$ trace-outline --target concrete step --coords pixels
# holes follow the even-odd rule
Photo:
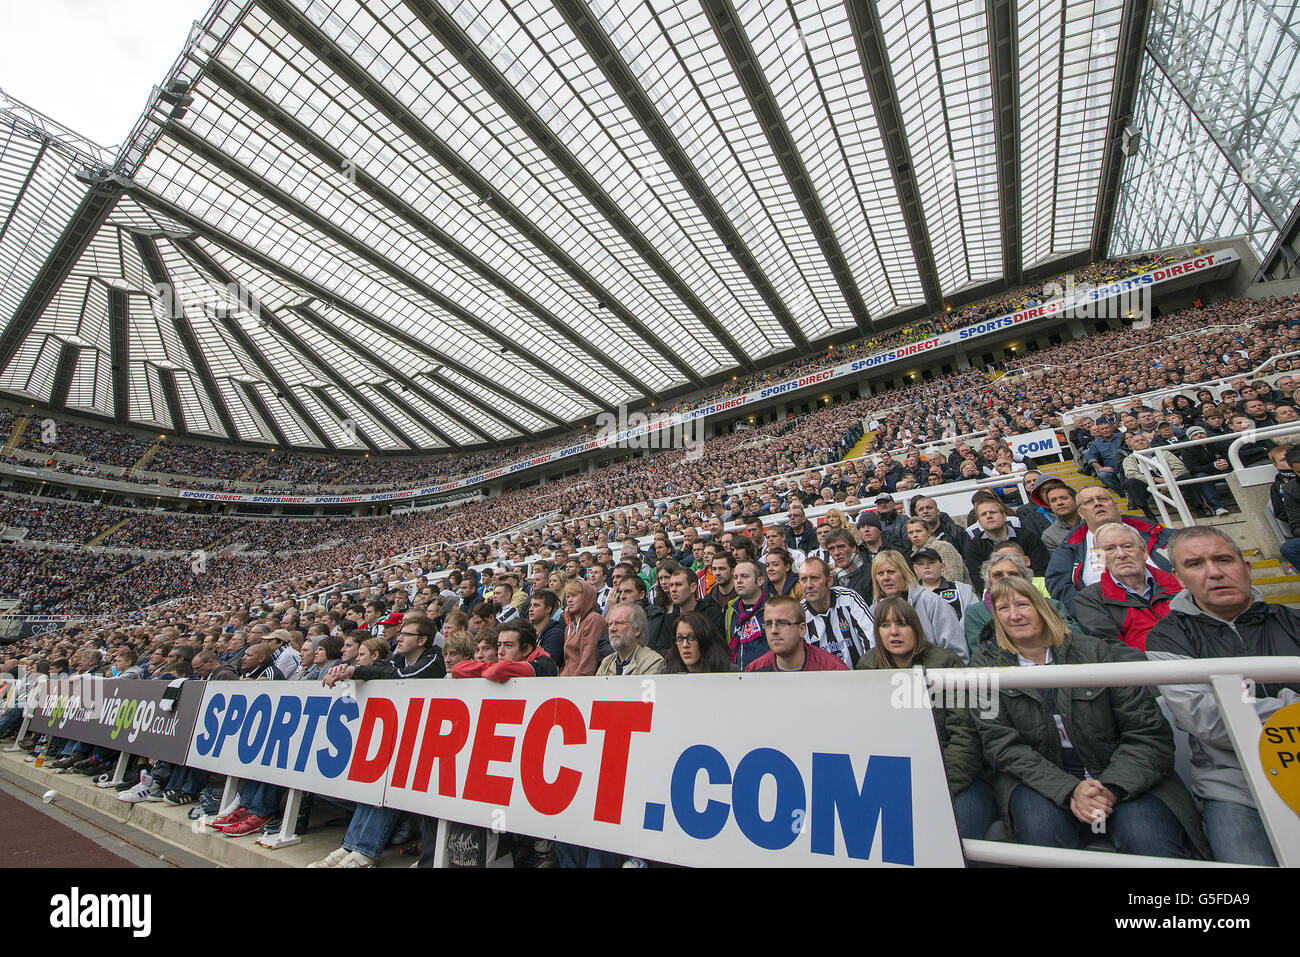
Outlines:
[[[119,800],[116,789],[96,787],[88,776],[76,774],[59,774],[45,767],[37,768],[23,760],[27,752],[0,751],[0,773],[28,782],[39,792],[56,791],[55,801],[66,806],[73,803],[91,807],[117,823],[125,836],[133,829],[146,832],[188,852],[202,857],[215,866],[242,867],[280,867],[301,868],[324,857],[341,844],[346,828],[315,826],[301,837],[301,843],[274,849],[257,844],[256,835],[232,839],[188,817],[191,806],[173,807],[161,802],[129,804]],[[399,855],[395,850],[387,850],[380,860],[380,867],[409,867],[414,858]],[[328,818],[327,811],[319,810],[319,817]]]

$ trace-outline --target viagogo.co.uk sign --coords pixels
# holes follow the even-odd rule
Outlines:
[[[838,674],[672,676],[511,680],[502,686],[484,679],[355,683],[347,692],[285,683],[208,682],[187,761],[191,766],[381,806],[684,865],[780,866],[877,865],[960,866],[963,862],[935,728],[929,709],[893,708],[888,674],[854,672]]]

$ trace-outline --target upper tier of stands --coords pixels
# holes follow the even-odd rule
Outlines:
[[[429,458],[402,458],[341,456],[323,457],[285,451],[246,451],[202,445],[170,438],[159,444],[158,436],[81,424],[59,417],[51,436],[39,427],[25,428],[16,449],[47,460],[54,469],[73,470],[73,463],[48,457],[57,452],[85,458],[87,465],[75,465],[79,473],[105,478],[121,477],[121,470],[133,468],[157,443],[158,447],[132,481],[182,488],[231,489],[237,481],[242,489],[262,491],[291,490],[296,492],[392,490],[460,478],[523,457],[554,451],[572,443],[573,435],[527,445]],[[863,354],[917,341],[1039,303],[1044,286],[1033,286],[1003,294],[890,331],[809,354],[784,365],[727,384],[705,394],[681,398],[665,411],[680,412],[729,396],[737,395]],[[1143,256],[1097,263],[1056,280],[1099,285],[1138,274],[1174,260],[1171,256]],[[19,412],[0,408],[0,435],[11,435]]]
[[[859,437],[863,419],[879,421],[874,449],[987,433],[993,439],[1033,428],[1060,425],[1062,413],[1081,405],[1184,382],[1190,399],[1197,384],[1248,372],[1269,357],[1300,351],[1300,298],[1280,300],[1229,300],[1163,318],[1156,329],[1123,328],[1035,353],[1025,365],[1053,367],[995,380],[981,370],[969,370],[711,440],[700,450],[667,450],[498,497],[436,510],[370,519],[263,521],[114,510],[46,498],[0,502],[5,524],[28,528],[27,542],[1,548],[9,568],[1,594],[21,601],[21,609],[87,614],[133,612],[163,599],[186,595],[181,607],[229,607],[245,603],[269,581],[278,582],[273,591],[298,594],[346,581],[406,554],[426,570],[493,561],[517,562],[562,544],[572,548],[702,524],[712,514],[730,521],[779,509],[795,487],[810,504],[855,504],[879,488],[873,456],[832,468]],[[127,514],[131,519],[100,544],[131,548],[205,548],[218,541],[267,555],[213,554],[198,571],[185,558],[138,559],[105,553],[78,553],[75,565],[64,566],[30,541],[87,542]],[[961,478],[942,453],[917,459],[915,486],[936,482]],[[81,587],[47,587],[44,576],[56,567]],[[743,497],[733,494],[743,485],[756,488]]]

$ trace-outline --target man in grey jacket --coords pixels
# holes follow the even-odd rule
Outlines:
[[[1171,600],[1167,616],[1153,627],[1147,636],[1146,653],[1149,659],[1162,661],[1243,656],[1300,656],[1300,615],[1283,605],[1268,604],[1251,584],[1250,566],[1235,543],[1221,531],[1207,526],[1192,526],[1175,533],[1169,545],[1175,572],[1186,589]],[[1217,861],[1272,866],[1277,862],[1210,684],[1161,685],[1162,696],[1177,725],[1191,735],[1192,773],[1191,790],[1202,802],[1206,830]],[[1300,698],[1299,684],[1256,684],[1252,704],[1261,721]]]

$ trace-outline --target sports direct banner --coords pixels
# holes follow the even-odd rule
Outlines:
[[[734,410],[748,404],[854,376],[870,370],[952,346],[961,345],[1028,322],[1057,316],[1075,309],[1239,261],[1234,250],[1225,249],[1164,266],[1099,287],[1085,289],[1069,298],[1062,298],[935,336],[871,354],[840,365],[814,370],[802,376],[736,396],[724,398],[681,413],[651,417],[649,422],[591,439],[575,445],[453,481],[394,492],[349,495],[279,496],[184,490],[179,493],[181,498],[228,502],[279,504],[356,504],[411,499],[472,486],[575,455],[666,430],[681,427],[682,423]]]
[[[1019,434],[1010,438],[1008,442],[1014,453],[1021,456],[1036,457],[1059,454],[1061,449],[1058,437],[1054,429],[1046,429],[1032,432]]]
[[[502,685],[483,679],[355,683],[348,692],[287,683],[207,682],[188,765],[370,804],[395,807],[464,823],[683,865],[776,866],[880,865],[960,866],[964,864],[932,715],[922,694],[919,707],[900,707],[894,675],[872,672],[839,673],[514,679]]]
[[[155,680],[111,679],[93,677],[75,677],[67,679],[40,682],[29,693],[25,713],[30,716],[29,731],[65,738],[179,764],[183,762],[192,740],[203,681],[188,681],[181,687],[179,697],[169,711],[162,705],[169,682]]]

